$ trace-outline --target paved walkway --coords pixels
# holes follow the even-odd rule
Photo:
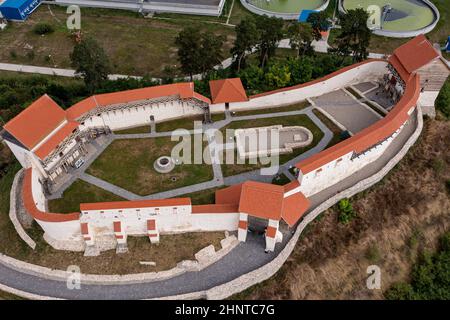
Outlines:
[[[181,196],[189,193],[201,191],[226,185],[231,185],[250,180],[265,182],[271,182],[275,174],[279,173],[283,173],[291,180],[296,179],[289,171],[290,168],[300,161],[325,149],[333,137],[333,133],[316,116],[313,112],[311,106],[297,111],[279,112],[265,114],[242,116],[232,116],[227,112],[225,120],[223,120],[204,125],[202,130],[189,130],[189,134],[205,132],[208,140],[213,173],[213,180],[153,194],[145,196],[140,196],[99,178],[90,175],[84,172],[88,167],[88,165],[81,168],[72,180],[80,179],[128,200],[171,198]],[[234,121],[247,121],[257,119],[271,118],[291,116],[296,116],[298,115],[307,115],[324,134],[320,142],[314,147],[274,169],[274,171],[268,173],[261,169],[243,173],[227,177],[223,177],[220,155],[223,150],[227,148],[234,148],[234,144],[228,144],[218,143],[214,134],[214,130],[219,130]],[[127,134],[115,134],[111,135],[111,141],[117,139],[139,139],[172,136],[173,132],[153,132],[151,133]],[[69,186],[69,184],[64,184],[63,189],[59,189],[57,195],[52,195],[51,199],[61,197],[63,190]],[[89,165],[96,159],[92,157],[89,161]]]
[[[226,283],[240,276],[264,265],[276,257],[281,250],[291,238],[291,234],[285,230],[283,242],[276,245],[274,252],[266,254],[261,248],[264,243],[263,237],[252,234],[248,235],[247,242],[241,243],[227,255],[217,262],[201,271],[195,272],[189,272],[167,280],[147,283],[143,283],[119,285],[97,285],[81,284],[81,290],[68,290],[65,281],[52,280],[29,274],[23,273],[0,263],[0,283],[13,288],[38,295],[70,299],[116,299],[120,300],[131,299],[154,298],[207,290],[218,285]],[[311,197],[311,207],[308,212],[312,211],[317,205],[344,189],[354,185],[361,180],[371,176],[385,166],[391,158],[399,152],[416,128],[417,111],[415,112],[404,128],[391,144],[380,158],[366,166],[346,179]]]

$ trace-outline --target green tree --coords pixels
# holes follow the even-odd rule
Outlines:
[[[306,23],[293,22],[289,26],[287,32],[290,40],[290,44],[292,49],[297,51],[297,56],[303,56],[307,54],[310,54],[314,52],[312,47],[313,35],[313,30],[310,24]]]
[[[222,47],[225,39],[222,35],[218,36],[208,32],[206,32],[201,34],[201,45],[200,52],[201,56],[200,63],[200,72],[204,75],[213,70],[214,66],[220,64],[223,59]]]
[[[202,56],[201,45],[201,37],[200,30],[195,27],[186,27],[180,32],[175,40],[175,44],[178,49],[178,58],[181,64],[181,68],[182,72],[190,76],[191,82],[193,79],[193,75],[200,72],[202,68],[201,63]]]
[[[290,82],[291,77],[291,73],[289,72],[289,68],[287,65],[280,63],[275,63],[271,65],[270,65],[265,75],[266,84],[270,86],[271,89],[276,89],[286,87]]]
[[[314,12],[309,15],[306,22],[310,23],[313,30],[313,33],[315,40],[320,40],[322,37],[320,32],[322,31],[326,31],[330,28],[331,24],[326,13],[323,11],[319,11],[321,12]]]
[[[103,48],[92,38],[85,38],[81,42],[76,44],[70,56],[72,65],[75,69],[77,73],[82,75],[87,88],[91,93],[101,86],[101,85],[107,78],[110,71],[110,62]]]
[[[277,49],[279,42],[283,37],[283,30],[284,22],[281,18],[271,17],[265,15],[256,17],[256,24],[258,29],[260,33],[260,37],[257,46],[259,53],[259,58],[260,66],[264,67],[271,57],[275,54],[275,50]]]
[[[309,56],[304,58],[300,59],[289,58],[286,62],[289,69],[291,79],[289,85],[294,85],[304,83],[309,81],[312,79],[313,65],[312,60]]]
[[[371,35],[372,33],[368,27],[367,22],[369,15],[364,9],[359,8],[354,10],[348,10],[347,13],[340,16],[341,34],[336,38],[338,54],[345,56],[351,54],[354,62],[357,61],[361,61],[367,59],[368,53],[367,49],[370,43]]]
[[[450,119],[450,80],[447,80],[441,90],[436,100],[436,108],[442,112],[444,116],[448,119]]]
[[[245,67],[245,61],[247,53],[251,52],[258,42],[260,35],[260,33],[257,27],[255,19],[253,16],[249,16],[244,19],[236,26],[235,30],[236,34],[236,39],[233,48],[231,49],[231,53],[237,64],[237,72],[241,71],[241,67]]]
[[[212,70],[214,66],[221,62],[222,56],[222,48],[224,40],[223,36],[217,36],[211,33],[203,32],[203,33],[196,27],[187,27],[180,32],[175,40],[175,43],[178,49],[178,57],[181,64],[182,73],[188,74],[192,82],[194,74],[201,73],[204,75],[208,72]]]

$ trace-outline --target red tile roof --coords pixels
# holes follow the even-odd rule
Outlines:
[[[298,180],[295,180],[291,181],[291,182],[284,185],[283,184],[284,190],[284,192],[288,192],[291,191],[300,186],[300,182],[299,184]]]
[[[242,187],[242,183],[240,184],[233,185],[231,186],[226,188],[220,189],[215,192],[215,203],[218,204],[238,204],[240,200],[241,193]]]
[[[420,86],[419,77],[416,73],[406,84],[406,88],[404,94],[398,103],[394,107],[385,117],[351,137],[323,151],[305,159],[296,164],[296,167],[300,169],[304,175],[319,168],[326,164],[335,160],[353,151],[359,153],[369,148],[393,134],[409,117],[408,113],[410,109],[416,106],[420,93]]]
[[[247,181],[242,184],[242,190],[239,205],[239,212],[245,213],[255,217],[267,219],[280,220],[284,195],[284,188],[281,186],[252,181]]]
[[[64,141],[64,139],[71,135],[73,131],[77,129],[80,123],[73,121],[69,121],[56,132],[44,143],[37,149],[33,152],[43,161],[51,152],[57,148],[60,143]]]
[[[84,203],[80,204],[81,211],[98,210],[128,209],[154,207],[180,206],[184,206],[191,205],[191,198],[173,198],[171,199],[164,199],[146,200],[124,201],[105,202],[91,203]]]
[[[52,213],[45,212],[38,209],[34,200],[32,192],[32,170],[33,169],[29,168],[25,170],[23,183],[22,188],[22,197],[25,209],[33,218],[40,221],[51,222],[62,222],[78,220],[80,215],[79,212],[71,213],[68,214]]]
[[[286,223],[291,227],[296,224],[310,206],[310,201],[300,192],[299,192],[283,199],[283,206],[281,216]]]
[[[65,113],[63,109],[59,107],[57,103],[51,99],[48,95],[43,95],[15,117],[5,124],[4,129],[7,131],[23,144],[24,146],[30,150],[61,124],[65,119]]]
[[[179,83],[156,86],[130,90],[96,95],[83,100],[70,107],[67,111],[68,118],[75,120],[84,114],[97,107],[130,102],[174,95],[179,95],[182,99],[195,98],[210,104],[210,100],[194,91],[194,85],[191,81],[187,83]]]
[[[214,104],[219,103],[241,102],[248,101],[247,95],[240,79],[241,78],[231,78],[229,79],[217,80],[213,80],[209,82],[210,89],[212,100]]]
[[[438,52],[434,48],[424,35],[419,35],[414,38],[403,45],[394,50],[394,54],[405,69],[408,73],[412,73],[416,71],[427,64],[440,56]]]

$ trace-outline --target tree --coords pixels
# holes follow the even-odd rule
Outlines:
[[[180,32],[175,41],[176,46],[178,47],[178,55],[181,65],[181,69],[184,73],[189,75],[192,82],[193,78],[193,75],[199,73],[205,74],[209,71],[213,69],[214,66],[221,62],[222,56],[222,48],[224,40],[223,36],[219,36],[209,33],[201,33],[199,29],[195,27],[187,27]]]
[[[257,46],[259,53],[260,67],[263,68],[270,58],[274,55],[279,43],[283,36],[283,30],[284,22],[281,18],[271,17],[264,15],[256,17],[256,24],[258,29],[260,33],[260,37]]]
[[[287,65],[280,63],[275,63],[271,65],[270,65],[265,75],[265,80],[266,84],[270,86],[271,89],[276,89],[285,87],[289,84],[291,79],[291,75],[289,71],[289,67]]]
[[[244,19],[237,25],[235,29],[236,33],[236,39],[233,47],[230,52],[237,63],[237,72],[241,71],[241,67],[245,67],[245,62],[246,54],[252,51],[259,41],[260,33],[257,27],[256,22],[253,16],[249,16]]]
[[[448,119],[450,119],[450,80],[447,80],[441,90],[436,100],[436,108],[442,112],[444,116]]]
[[[87,88],[90,93],[94,92],[108,77],[110,70],[110,65],[108,57],[102,47],[92,38],[84,38],[82,41],[76,44],[70,56],[72,66],[77,71],[75,72],[82,75]]]
[[[326,13],[323,11],[319,11],[321,12],[314,12],[309,15],[306,22],[310,23],[313,30],[313,33],[315,40],[319,40],[322,38],[321,31],[326,31],[330,28],[331,24]]]
[[[337,52],[342,55],[346,55],[351,54],[354,62],[357,61],[361,61],[367,58],[368,54],[367,49],[370,43],[371,36],[371,32],[367,25],[367,21],[369,17],[368,12],[363,9],[359,8],[354,10],[348,10],[346,14],[340,16],[341,34],[336,38],[337,45]]]
[[[175,40],[175,43],[178,48],[178,57],[181,64],[181,68],[182,72],[189,75],[192,82],[193,79],[193,75],[197,73],[201,72],[201,37],[199,29],[194,27],[186,27],[180,32]]]
[[[292,49],[297,51],[297,56],[302,56],[313,53],[312,43],[313,39],[313,30],[310,24],[294,22],[289,25],[287,32],[290,40],[290,44]]]
[[[200,63],[200,72],[204,75],[213,69],[216,65],[220,64],[223,59],[222,49],[224,41],[224,37],[222,35],[218,36],[211,33],[206,32],[201,34],[201,45],[200,52],[201,56]]]

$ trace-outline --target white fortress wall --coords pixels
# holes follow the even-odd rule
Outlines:
[[[303,101],[308,98],[316,97],[344,87],[362,82],[372,81],[376,81],[382,78],[384,74],[388,73],[386,61],[381,61],[375,60],[358,66],[342,72],[323,81],[299,88],[279,92],[275,92],[271,94],[253,98],[246,102],[230,103],[229,107],[230,111],[237,111],[267,107],[275,107],[297,103]],[[214,110],[217,106],[212,104],[211,109]]]
[[[31,165],[29,158],[31,154],[27,149],[22,148],[17,145],[6,140],[3,140],[7,145],[10,149],[23,168],[29,168]]]
[[[83,214],[80,219],[81,223],[88,223],[90,229],[95,236],[110,235],[114,234],[113,221],[120,221],[122,230],[128,235],[147,235],[147,220],[156,220],[156,228],[160,234],[168,234],[197,231],[236,231],[239,218],[239,213],[221,213],[191,214],[191,206],[172,206],[170,207],[160,207],[156,214],[155,208],[140,208],[137,212],[136,208],[130,209],[123,209],[121,213],[116,210],[89,210],[87,214]]]
[[[60,240],[79,240],[80,234],[80,225],[79,220],[67,221],[58,221],[52,222],[35,219],[36,221],[48,235],[55,239]],[[44,193],[43,187],[39,181],[39,175],[38,171],[33,168],[32,173],[32,192],[33,198],[38,209],[44,212],[46,211],[46,199]]]
[[[184,102],[180,100],[162,103],[154,103],[143,106],[135,107],[130,107],[125,109],[112,111],[102,112],[97,115],[85,120],[82,128],[108,126],[113,130],[124,129],[149,124],[151,122],[150,117],[153,116],[156,123],[168,120],[197,115],[201,115],[204,113],[203,109],[188,102]]]
[[[353,152],[350,152],[343,156],[330,162],[319,168],[306,174],[299,176],[300,190],[307,198],[337,183],[353,174],[368,164],[378,159],[394,139],[400,132],[404,125],[403,125],[390,137],[357,157],[352,160]]]
[[[61,152],[64,154],[62,155],[66,155],[69,150],[74,147],[77,143],[75,139],[71,139],[70,141]],[[46,166],[45,166],[47,170],[51,170],[58,162],[61,158],[62,157],[56,156],[49,162],[48,162]]]

